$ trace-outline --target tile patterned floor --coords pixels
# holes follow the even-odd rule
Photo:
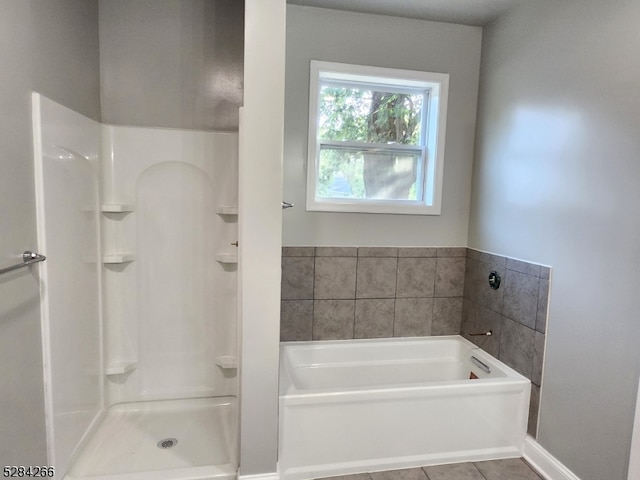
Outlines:
[[[444,465],[428,467],[360,474],[337,477],[332,477],[331,480],[539,480],[543,479],[523,459],[505,459],[479,462]]]

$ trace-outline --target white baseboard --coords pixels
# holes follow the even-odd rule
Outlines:
[[[238,477],[238,480],[279,480],[280,478],[279,474],[276,472],[272,472],[274,473],[257,474],[251,475],[244,475],[240,474]]]
[[[554,457],[546,450],[531,436],[527,434],[523,449],[523,456],[528,463],[540,474],[547,480],[579,480],[581,479]],[[280,475],[276,472],[271,473],[248,475],[239,475],[238,480],[280,480]]]
[[[531,436],[527,434],[523,450],[523,456],[528,463],[533,467],[547,480],[581,480],[575,474],[554,457],[546,450]]]

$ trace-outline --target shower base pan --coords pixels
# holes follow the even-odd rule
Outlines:
[[[236,477],[235,444],[236,399],[232,397],[208,398],[141,402],[116,404],[109,409],[104,420],[64,478],[66,480],[229,480]]]

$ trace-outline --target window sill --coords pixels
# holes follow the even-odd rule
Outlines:
[[[386,214],[415,215],[441,215],[441,210],[439,205],[429,205],[417,203],[387,202],[375,202],[371,201],[367,202],[344,200],[337,201],[333,200],[329,202],[307,201],[306,211],[342,213],[363,213]]]

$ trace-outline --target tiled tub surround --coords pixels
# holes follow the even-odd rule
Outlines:
[[[330,340],[459,334],[462,315],[466,253],[466,248],[327,247],[284,247],[282,262],[282,294],[281,341]]]
[[[529,427],[529,433],[535,437],[536,431],[544,350],[549,286],[550,268],[501,256],[462,247],[431,248],[361,247],[283,247],[282,280],[281,341],[292,341],[461,334],[532,381]],[[490,271],[497,271],[503,280],[497,291],[490,288],[488,278]],[[471,336],[467,334],[492,330],[493,336]]]
[[[529,424],[528,432],[535,437],[536,433],[545,339],[550,273],[550,268],[501,256],[468,249],[467,256],[464,289],[464,298],[461,327],[461,334],[532,381]],[[491,271],[497,271],[503,280],[498,290],[491,289],[488,282],[488,277]],[[482,332],[492,330],[493,336],[470,336],[469,333]]]

